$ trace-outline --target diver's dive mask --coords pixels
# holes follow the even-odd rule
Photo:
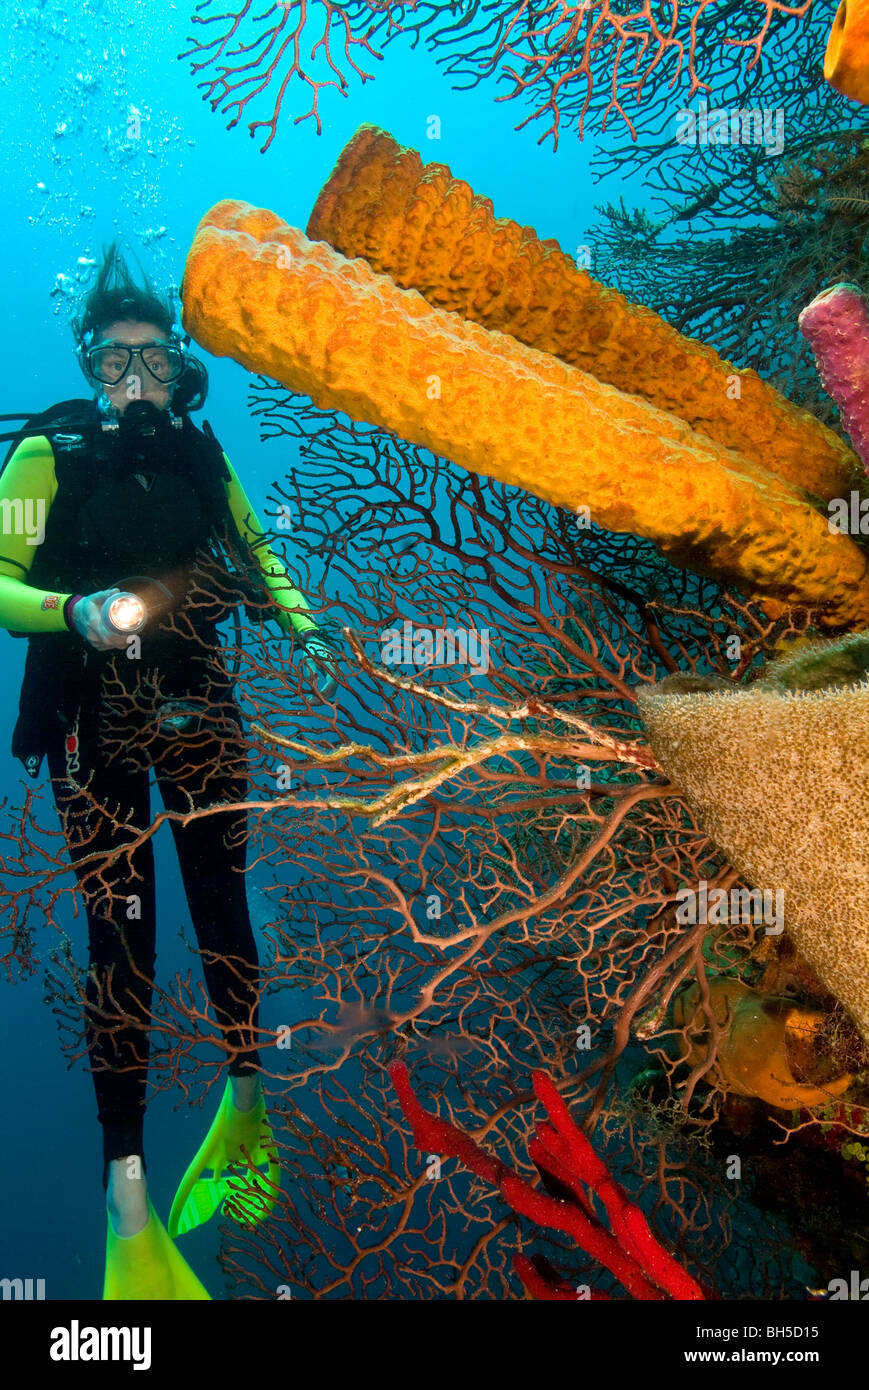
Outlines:
[[[131,344],[118,341],[109,341],[82,348],[82,360],[90,377],[104,385],[118,385],[127,378],[136,356],[151,377],[161,384],[168,385],[178,381],[184,372],[186,356],[181,345],[173,340],[155,340],[144,344]]]
[[[203,363],[189,352],[190,336],[184,333],[181,323],[177,323],[168,337],[141,344],[132,344],[117,340],[94,342],[95,334],[90,330],[84,334],[77,347],[77,357],[82,371],[92,387],[118,386],[136,371],[136,359],[141,365],[140,371],[170,389],[170,405],[175,411],[188,413],[202,408],[208,395],[208,373]],[[108,421],[117,420],[121,413],[111,402],[104,389],[97,393],[100,411]],[[103,428],[112,428],[111,422]]]

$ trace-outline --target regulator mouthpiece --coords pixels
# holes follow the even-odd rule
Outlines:
[[[132,593],[121,593],[106,600],[103,609],[103,620],[121,634],[133,634],[138,632],[144,627],[147,616],[145,605],[139,597]]]

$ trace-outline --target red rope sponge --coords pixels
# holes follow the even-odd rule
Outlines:
[[[645,1300],[660,1299],[703,1300],[706,1296],[700,1286],[652,1234],[644,1215],[616,1183],[586,1137],[574,1123],[551,1078],[537,1070],[532,1075],[535,1093],[544,1105],[551,1124],[540,1124],[528,1150],[534,1164],[557,1179],[573,1196],[571,1200],[555,1198],[528,1183],[491,1156],[457,1126],[425,1111],[414,1093],[406,1066],[397,1060],[387,1068],[418,1149],[458,1158],[468,1169],[496,1187],[513,1211],[543,1226],[571,1235],[582,1249],[612,1273],[634,1298]],[[575,1296],[563,1281],[547,1278],[526,1256],[518,1255],[513,1264],[527,1292],[533,1297],[560,1301]],[[603,1202],[613,1233],[609,1233],[597,1219],[583,1184]]]

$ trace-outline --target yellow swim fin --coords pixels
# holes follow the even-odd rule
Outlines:
[[[183,1177],[172,1205],[168,1227],[171,1238],[183,1234],[208,1221],[218,1211],[245,1226],[253,1227],[273,1210],[280,1187],[280,1169],[262,1094],[251,1111],[239,1112],[233,1104],[231,1081],[228,1080],[220,1107],[204,1141]],[[242,1149],[246,1150],[249,1160],[245,1158]]]
[[[106,1265],[103,1299],[110,1301],[173,1301],[210,1300],[211,1297],[173,1243],[148,1199],[149,1219],[143,1230],[131,1237],[121,1237],[115,1233],[111,1221],[107,1219]]]

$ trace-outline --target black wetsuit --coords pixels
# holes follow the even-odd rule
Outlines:
[[[221,708],[214,687],[209,692],[209,720],[200,731],[185,740],[162,732],[148,700],[137,691],[134,711],[108,711],[96,700],[84,702],[67,735],[60,727],[47,752],[57,808],[86,909],[89,937],[87,1041],[104,1141],[104,1162],[144,1152],[143,1131],[156,934],[154,854],[151,837],[106,866],[98,861],[131,841],[151,824],[149,764],[153,769],[165,809],[182,812],[243,799],[246,793],[245,750],[237,708],[225,689]],[[258,1017],[257,954],[245,893],[246,813],[239,809],[171,823],[182,878],[215,1019],[230,1050],[230,1074],[242,1075],[260,1062],[254,1046]],[[68,742],[77,767],[72,780],[67,773]],[[140,742],[132,734],[137,723],[144,733]],[[117,700],[115,679],[106,681]],[[191,682],[187,689],[202,689],[200,682]]]
[[[227,613],[227,572],[212,567],[216,537],[227,524],[220,446],[185,420],[182,432],[164,438],[155,454],[130,456],[121,444],[84,429],[85,445],[62,455],[54,445],[58,490],[29,582],[67,592],[92,593],[120,582],[129,574],[162,574],[177,598],[172,610],[145,630],[138,659],[129,660],[127,651],[96,652],[77,634],[52,633],[31,637],[13,750],[27,765],[47,755],[58,812],[85,904],[89,931],[86,1033],[104,1142],[104,1182],[110,1160],[144,1152],[143,1129],[155,958],[155,885],[152,841],[147,835],[129,856],[119,852],[152,824],[148,779],[152,768],[167,810],[186,812],[244,799],[248,784],[240,717],[221,653],[216,624]],[[216,1024],[227,1049],[230,1074],[240,1075],[260,1065],[255,1043],[258,1018],[257,953],[245,895],[246,815],[237,809],[171,823],[182,876]],[[198,700],[204,716],[179,737],[161,717],[167,699]]]

